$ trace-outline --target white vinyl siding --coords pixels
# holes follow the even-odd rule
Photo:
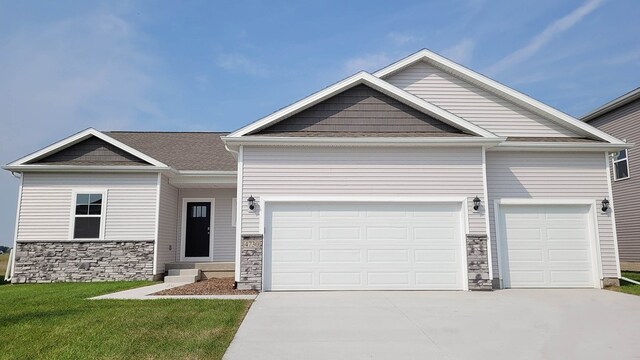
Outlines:
[[[71,209],[74,204],[73,191],[96,190],[105,190],[106,197],[103,201],[104,237],[104,241],[129,241],[134,240],[153,241],[155,237],[155,225],[157,182],[157,174],[72,174],[50,173],[24,173],[23,178],[23,190],[18,222],[18,241],[60,241],[71,240],[72,213]]]
[[[159,208],[158,240],[157,253],[157,267],[156,274],[162,274],[165,270],[165,264],[175,262],[177,258],[178,250],[178,237],[177,233],[178,215],[178,189],[168,183],[167,177],[163,176],[161,180],[161,184]]]
[[[469,227],[470,233],[486,234],[483,206],[479,212],[473,211],[473,199],[477,194],[483,202],[482,149],[473,147],[453,148],[422,148],[318,147],[253,147],[245,146],[243,150],[242,207],[242,234],[260,233],[259,222],[259,210],[250,213],[246,199],[252,194],[258,204],[261,196],[369,196],[374,200],[379,196],[437,196],[444,197],[458,196],[467,198]]]
[[[495,232],[495,222],[493,208],[493,201],[502,198],[532,198],[581,199],[599,201],[609,196],[605,158],[603,153],[529,152],[487,152],[487,174],[490,222],[493,258],[497,260],[497,250]],[[611,212],[603,213],[599,210],[597,214],[603,274],[606,277],[617,277],[617,266],[613,231],[611,217]],[[494,274],[498,274],[498,263],[493,262]]]
[[[523,136],[538,137],[542,136],[559,137],[576,136],[574,133],[549,120],[543,118],[529,111],[491,93],[432,66],[424,62],[420,62],[384,79],[394,85],[442,108],[500,136]]]
[[[179,196],[178,203],[182,204],[184,198],[214,198],[215,202],[213,248],[213,261],[235,261],[235,227],[232,226],[232,198],[236,197],[236,188],[213,188],[207,189],[187,188],[179,189]],[[178,212],[178,229],[177,233],[181,235],[182,227],[182,211],[181,206]],[[178,239],[178,249],[180,249],[181,243],[180,236]],[[178,254],[176,259],[180,259],[180,254]]]

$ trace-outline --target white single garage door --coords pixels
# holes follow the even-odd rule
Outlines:
[[[460,204],[388,204],[342,203],[303,204],[299,203],[268,204],[265,220],[265,290],[384,290],[388,289],[403,290],[407,289],[464,290],[462,240]]]
[[[557,205],[501,205],[501,233],[500,240],[502,263],[502,273],[504,286],[510,288],[555,288],[578,287],[594,287],[595,282],[594,273],[592,239],[592,231],[589,219],[589,206]]]

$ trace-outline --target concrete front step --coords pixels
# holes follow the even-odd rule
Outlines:
[[[171,276],[196,276],[200,277],[200,270],[198,269],[169,269],[168,271],[168,275]]]
[[[234,271],[235,267],[233,262],[179,262],[177,263],[170,263],[165,265],[165,269],[198,269],[204,271]]]
[[[194,275],[172,275],[170,276],[165,276],[164,278],[164,282],[167,283],[194,283],[198,281],[198,276]]]

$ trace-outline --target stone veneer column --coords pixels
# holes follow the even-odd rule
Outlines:
[[[153,263],[154,245],[153,241],[134,241],[130,242],[114,241],[59,241],[57,242],[18,242],[15,250],[15,272],[12,277],[12,283],[82,282],[105,281],[153,280]]]
[[[489,277],[489,268],[488,257],[487,238],[487,234],[469,234],[466,236],[467,252],[468,284],[470,290],[492,290],[492,283]]]
[[[240,290],[262,290],[262,277],[263,255],[263,235],[243,235],[241,241],[240,275],[237,287]]]

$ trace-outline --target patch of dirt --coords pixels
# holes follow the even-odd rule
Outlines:
[[[253,295],[258,293],[256,290],[239,290],[233,289],[234,282],[234,278],[211,278],[194,283],[161,291],[153,294],[154,295]]]

